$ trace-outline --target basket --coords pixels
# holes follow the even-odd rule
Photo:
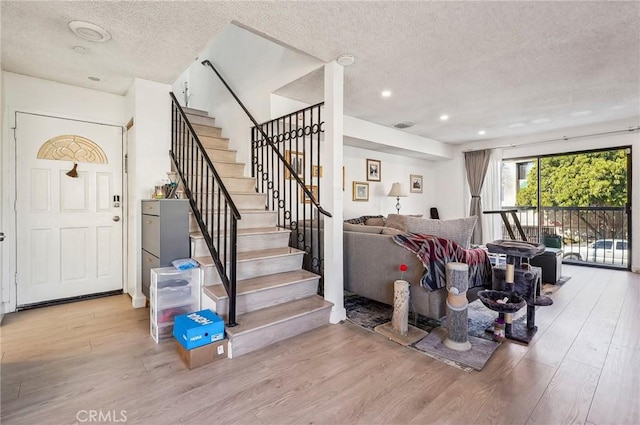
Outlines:
[[[525,306],[526,302],[524,298],[514,293],[492,290],[484,290],[477,293],[477,295],[481,302],[489,309],[502,313],[515,313]],[[498,303],[498,300],[501,300],[508,297],[507,303]]]

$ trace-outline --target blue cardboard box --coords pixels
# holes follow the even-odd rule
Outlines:
[[[176,316],[174,323],[173,336],[181,343],[184,348],[188,350],[218,341],[224,339],[224,323],[222,319],[210,310],[202,310],[197,312]]]

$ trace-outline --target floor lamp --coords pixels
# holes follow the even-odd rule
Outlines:
[[[396,205],[397,213],[399,214],[401,206],[399,202],[399,198],[402,197],[407,197],[408,195],[404,187],[401,183],[397,182],[395,182],[394,184],[393,182],[391,189],[388,194],[387,196],[391,197],[395,197],[397,201]]]

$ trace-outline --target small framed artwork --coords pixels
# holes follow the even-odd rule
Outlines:
[[[291,167],[298,176],[302,178],[304,171],[304,153],[295,151],[286,150],[285,154],[285,158],[287,162],[291,165]],[[291,174],[287,168],[285,168],[285,179],[292,179]]]
[[[319,201],[318,196],[318,186],[316,185],[306,185],[305,187],[312,193],[316,201]],[[302,188],[300,188],[300,198],[304,200],[302,201],[306,204],[312,203],[311,202],[311,200]]]
[[[312,177],[323,177],[323,167],[321,166],[312,165]]]
[[[369,184],[365,182],[359,182],[353,181],[353,190],[352,201],[369,201]]]
[[[410,175],[410,192],[413,193],[422,193],[423,191],[423,176],[419,175]]]
[[[366,162],[367,181],[377,181],[377,182],[381,181],[381,161],[371,159],[367,159]]]

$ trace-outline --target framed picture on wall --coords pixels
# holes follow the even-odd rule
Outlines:
[[[286,150],[285,154],[285,158],[287,162],[291,165],[291,167],[297,175],[301,178],[303,177],[304,169],[304,153],[290,150]],[[291,174],[287,168],[285,168],[285,179],[292,179]]]
[[[381,182],[381,161],[370,159],[366,159],[366,171],[367,181],[374,181]]]
[[[323,166],[312,165],[312,177],[323,177]]]
[[[318,186],[316,185],[306,185],[305,187],[312,193],[316,201],[319,201],[318,190]],[[308,204],[311,203],[311,200],[306,193],[301,187],[300,190],[300,199],[303,199],[304,204]]]
[[[369,201],[369,184],[365,182],[359,182],[353,181],[353,190],[352,201]]]
[[[410,192],[413,193],[422,193],[423,191],[423,176],[419,175],[410,175]]]

